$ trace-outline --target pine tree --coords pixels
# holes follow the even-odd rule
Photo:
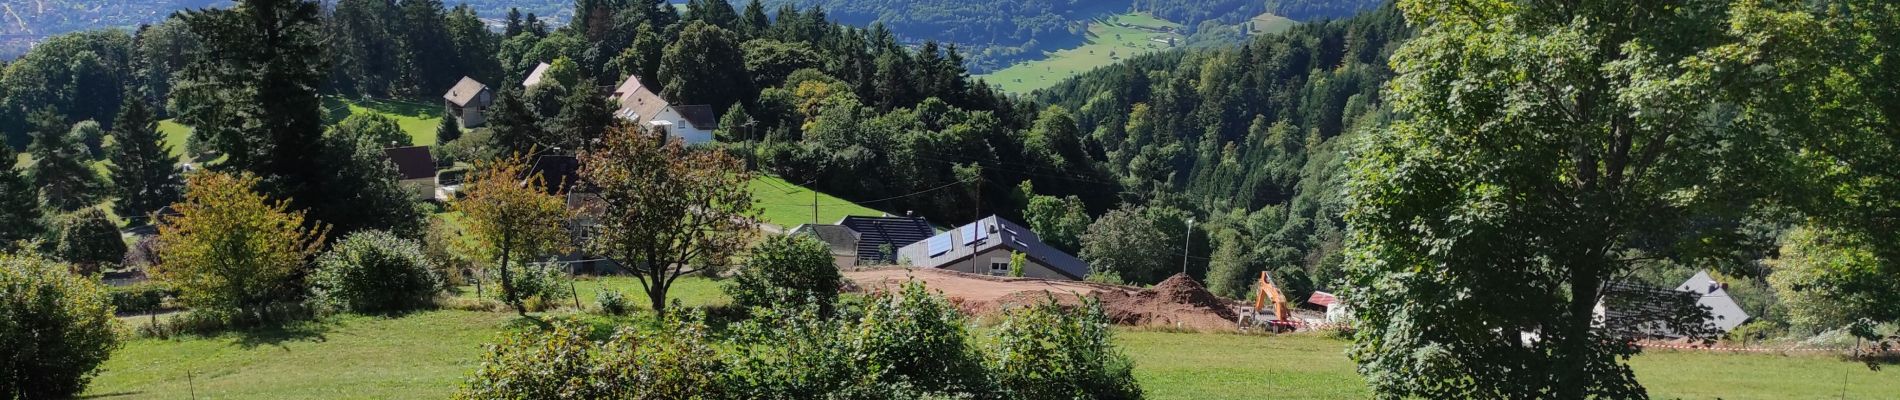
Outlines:
[[[511,38],[523,32],[524,30],[522,15],[519,8],[511,7],[506,17],[506,22],[504,30],[504,38]]]
[[[504,155],[531,154],[537,146],[538,137],[543,137],[538,118],[525,102],[519,89],[505,88],[498,95],[495,105],[490,111],[489,129],[493,132],[493,140]]]
[[[186,70],[173,98],[180,111],[179,122],[195,128],[194,133],[227,158],[219,166],[256,173],[272,198],[287,198],[301,205],[322,203],[320,183],[326,174],[317,151],[323,131],[319,90],[329,70],[322,46],[318,3],[307,0],[242,0],[233,8],[186,11],[178,17],[204,42],[207,52],[220,57],[202,57]]]
[[[18,250],[15,246],[19,242],[39,237],[42,233],[41,220],[42,215],[36,193],[27,177],[9,164],[0,169],[0,250]],[[0,160],[15,160],[17,156],[10,146],[0,145]]]
[[[150,106],[139,96],[126,96],[127,101],[112,128],[113,145],[108,148],[108,171],[118,198],[114,206],[117,213],[125,218],[140,222],[138,218],[179,200],[182,184],[175,172],[179,159],[166,149],[165,138],[156,130],[157,122]]]
[[[754,140],[750,132],[755,127],[756,121],[748,115],[743,106],[734,106],[719,119],[719,126],[715,133],[717,140],[723,142],[740,142]]]
[[[462,130],[459,123],[454,115],[449,113],[445,112],[438,125],[437,140],[437,145],[445,144],[456,140],[460,138],[462,134]]]
[[[591,91],[575,91],[564,99],[560,112],[550,123],[548,128],[551,145],[556,145],[572,151],[588,147],[599,138],[613,121],[612,111],[606,101]]]
[[[68,129],[62,118],[49,110],[42,110],[31,117],[36,127],[34,139],[27,150],[34,160],[27,171],[47,207],[60,211],[73,211],[93,205],[103,183],[91,167],[92,155],[83,138],[90,131],[98,131],[98,124],[88,121],[73,125]]]
[[[771,22],[766,13],[765,8],[760,0],[750,0],[746,5],[740,20],[739,29],[740,33],[749,39],[762,37],[768,34]]]

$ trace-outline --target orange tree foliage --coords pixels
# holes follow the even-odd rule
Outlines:
[[[486,260],[494,260],[500,271],[504,300],[525,316],[526,309],[515,287],[508,265],[566,251],[570,240],[566,224],[570,214],[561,195],[545,192],[545,178],[538,174],[529,176],[525,157],[519,155],[478,166],[478,172],[464,186],[464,197],[453,204],[453,209],[464,214],[464,223],[475,244],[470,252]]]

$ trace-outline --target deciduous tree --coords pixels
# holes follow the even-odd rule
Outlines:
[[[287,201],[270,199],[256,190],[260,179],[248,174],[234,174],[206,171],[188,176],[184,201],[172,206],[178,215],[162,219],[159,226],[159,240],[164,258],[154,271],[157,278],[167,282],[180,291],[179,299],[196,310],[221,313],[239,323],[270,321],[273,317],[267,312],[273,304],[294,300],[302,294],[301,278],[307,271],[306,262],[321,249],[326,229],[317,223],[305,221],[303,212],[289,211]]]
[[[687,147],[681,140],[656,131],[622,128],[609,133],[600,147],[583,154],[581,174],[585,182],[598,190],[599,208],[588,212],[597,214],[598,227],[587,247],[590,253],[612,259],[633,272],[647,292],[654,311],[666,312],[666,299],[675,281],[681,276],[719,270],[747,242],[754,230],[753,198],[747,188],[752,176],[735,157],[714,149]]]
[[[464,184],[463,198],[452,203],[453,210],[463,213],[465,226],[475,242],[470,251],[480,259],[493,262],[498,268],[505,301],[523,315],[527,312],[522,297],[513,286],[511,264],[529,262],[566,250],[572,240],[566,225],[571,215],[561,194],[550,194],[545,188],[549,184],[542,174],[531,174],[524,155],[518,155],[478,166],[478,172]]]

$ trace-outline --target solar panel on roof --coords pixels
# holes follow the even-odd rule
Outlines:
[[[980,230],[974,225],[968,225],[970,226],[965,226],[960,229],[960,236],[962,240],[961,243],[967,245],[974,243],[977,239],[977,232]]]
[[[927,240],[927,248],[929,255],[933,257],[941,255],[947,252],[952,248],[949,236],[936,236]]]

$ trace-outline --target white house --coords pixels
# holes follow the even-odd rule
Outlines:
[[[672,136],[682,138],[687,145],[714,142],[713,132],[717,127],[717,117],[712,107],[705,105],[673,105],[643,84],[637,76],[629,76],[610,96],[620,107],[613,115],[643,128],[663,130]]]

